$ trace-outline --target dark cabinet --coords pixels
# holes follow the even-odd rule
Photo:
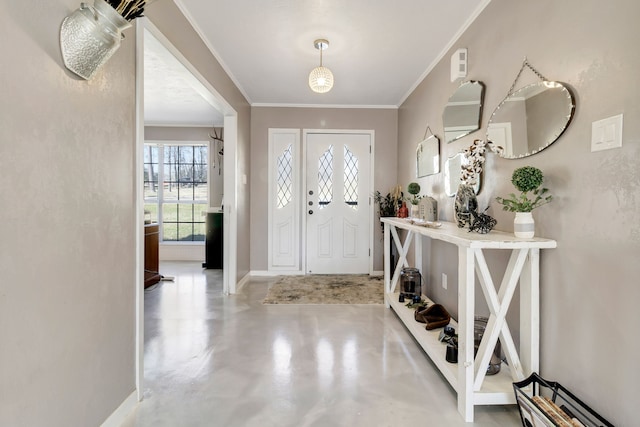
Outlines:
[[[156,222],[151,224],[145,224],[144,253],[144,289],[156,283],[161,280],[161,276],[159,273],[159,226]]]
[[[203,264],[203,268],[210,269],[223,269],[223,212],[208,212],[205,221],[206,228],[205,249],[205,261]]]

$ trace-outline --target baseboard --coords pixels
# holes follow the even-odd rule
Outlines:
[[[253,277],[273,277],[277,276],[300,275],[306,274],[301,270],[297,271],[288,270],[276,271],[252,270],[249,274]]]
[[[244,286],[245,285],[249,282],[251,275],[251,273],[248,273],[244,275],[241,280],[238,281],[236,285],[236,293],[239,293]]]
[[[122,426],[125,421],[138,404],[137,391],[133,391],[122,403],[101,425],[101,427],[118,427]]]
[[[302,270],[296,271],[286,270],[276,271],[252,270],[249,274],[253,277],[273,277],[278,276],[301,275],[306,275]],[[379,271],[374,271],[369,275],[374,276],[383,276],[385,272],[381,270]]]

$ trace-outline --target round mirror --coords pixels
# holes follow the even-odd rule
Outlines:
[[[573,96],[567,87],[558,82],[542,81],[524,87],[512,93],[503,100],[493,113],[488,124],[487,139],[497,145],[504,148],[501,157],[509,159],[521,158],[535,154],[555,142],[566,129],[572,119],[575,108],[575,104]]]
[[[475,81],[468,81],[461,84],[449,99],[443,113],[444,137],[446,142],[449,143],[469,134],[479,129],[481,119],[484,90],[484,86],[481,82]]]

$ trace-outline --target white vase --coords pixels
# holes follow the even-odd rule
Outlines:
[[[419,216],[419,206],[417,205],[412,204],[411,207],[411,217],[414,218],[418,218]]]
[[[535,234],[535,223],[531,212],[517,212],[514,221],[514,233],[516,237],[521,238],[533,238]]]

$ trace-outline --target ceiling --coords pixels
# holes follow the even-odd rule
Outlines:
[[[252,106],[398,107],[452,46],[458,37],[491,0],[252,0],[174,0]],[[179,71],[163,53],[161,43],[147,43],[145,38],[145,118],[148,109],[154,123],[175,122],[177,118],[193,115],[192,121],[199,122],[202,114],[210,123],[211,111],[193,94],[198,92],[184,75],[186,68]],[[320,63],[319,52],[312,44],[318,38],[328,39],[331,45],[323,53],[323,65],[332,70],[335,80],[334,88],[326,94],[313,93],[308,85],[308,73]]]

